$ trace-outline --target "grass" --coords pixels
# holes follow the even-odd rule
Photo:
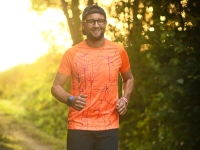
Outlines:
[[[26,119],[25,120],[26,113],[25,109],[21,106],[12,101],[6,100],[0,100],[0,113],[1,111],[4,115],[4,119],[2,120],[1,118],[0,122],[0,149],[7,150],[24,150],[28,148],[25,148],[23,149],[20,144],[14,140],[16,138],[9,135],[5,135],[5,130],[6,129],[9,127],[5,127],[9,125],[7,125],[5,126],[4,121],[5,123],[7,119],[7,123],[9,122],[10,119],[11,125],[9,124],[10,127],[15,126],[13,127],[17,130],[21,130],[25,135],[26,136],[35,141],[41,145],[47,145],[47,147],[51,147],[52,150],[64,150],[65,148],[65,141],[57,139],[58,138],[54,137],[53,136],[46,133],[40,129],[34,126],[33,123]],[[4,130],[1,130],[3,128]],[[3,127],[4,124],[4,128]]]
[[[24,107],[19,105],[20,104],[16,104],[15,102],[8,100],[3,100],[5,99],[1,100],[0,101],[0,110],[6,114],[12,115],[14,117],[24,117],[25,115],[25,111]]]

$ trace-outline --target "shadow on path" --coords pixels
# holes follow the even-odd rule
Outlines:
[[[7,138],[0,134],[0,150],[14,150],[14,149],[7,146],[10,144],[14,144],[14,141],[11,140]],[[0,127],[0,129],[1,129],[1,128]]]
[[[53,139],[49,138],[45,139],[45,137],[50,137],[50,135],[42,136],[36,136],[36,133],[40,133],[40,130],[33,126],[31,123],[26,123],[28,122],[24,121],[21,123],[18,122],[16,117],[6,114],[0,111],[0,150],[62,150],[66,149],[64,147],[65,143],[63,141],[55,143],[55,139],[51,138]],[[53,142],[54,140],[54,144]]]

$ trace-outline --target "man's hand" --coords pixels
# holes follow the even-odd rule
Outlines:
[[[79,95],[74,97],[74,99],[72,101],[72,106],[70,106],[77,110],[80,111],[85,107],[86,103],[86,101],[87,95],[81,94]]]
[[[126,113],[127,109],[127,103],[122,99],[118,99],[117,104],[116,102],[117,107],[116,108],[117,112],[121,115],[124,115]]]

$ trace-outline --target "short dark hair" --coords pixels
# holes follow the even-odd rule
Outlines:
[[[89,5],[91,6],[87,6],[84,10],[82,16],[82,21],[84,21],[84,20],[87,16],[91,14],[96,13],[102,14],[105,18],[106,20],[106,14],[104,10],[104,9],[97,5]],[[83,36],[84,35],[86,35],[85,30],[82,29]]]

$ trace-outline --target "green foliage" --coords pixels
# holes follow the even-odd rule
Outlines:
[[[31,0],[31,4],[32,9],[38,11],[36,12],[41,12],[46,10],[49,8],[63,9],[62,10],[67,20],[67,22],[71,36],[72,41],[74,46],[76,44],[83,40],[82,30],[80,16],[79,4],[79,0],[72,0],[74,1],[68,0]],[[51,42],[53,43],[55,38],[54,35],[54,34],[43,32],[47,35],[53,36],[50,38],[52,38],[50,44]],[[46,35],[45,40],[49,41],[49,36],[47,36]],[[89,0],[88,3],[93,3],[93,1]]]
[[[58,67],[62,54],[50,53],[38,59],[35,63],[28,65],[23,65],[17,66],[1,74],[0,75],[0,79],[1,87],[0,85],[1,93],[1,97],[5,99],[10,99],[14,102],[23,106],[24,106],[27,113],[25,117],[30,120],[34,122],[36,126],[41,128],[45,131],[60,138],[65,139],[66,137],[66,133],[64,129],[66,129],[66,123],[65,125],[67,114],[67,110],[68,112],[67,106],[60,103],[53,98],[50,91],[52,83]],[[67,86],[66,89],[67,91]]]
[[[199,12],[197,11],[199,4],[197,1],[187,1],[186,6],[181,5],[182,1],[143,1],[135,0],[133,4],[131,1],[123,1],[117,6],[118,10],[118,14],[125,12],[125,7],[127,7],[134,12],[143,12],[142,15],[148,14],[145,9],[153,5],[153,15],[151,19],[137,19],[136,14],[132,15],[134,25],[140,25],[140,22],[146,23],[147,26],[154,27],[154,31],[149,31],[137,26],[130,29],[130,35],[128,35],[127,50],[129,54],[133,72],[135,79],[135,88],[129,106],[129,111],[125,116],[121,117],[120,139],[120,150],[131,150],[181,150],[196,150],[200,144],[200,134],[198,130],[200,113],[199,111],[200,105],[199,97],[200,81],[199,79],[200,69],[199,33],[200,29]],[[164,22],[160,22],[160,16],[165,16],[166,18]],[[185,17],[179,14],[183,11],[187,12]],[[143,4],[144,8],[139,8],[139,3]],[[192,22],[193,25],[189,27],[188,22]],[[152,25],[149,20],[154,20]],[[178,26],[173,25],[178,22]],[[142,47],[146,45],[146,50]]]
[[[200,91],[199,93],[200,85],[200,21],[199,2],[195,0],[182,1],[178,0],[164,0],[160,1],[154,0],[126,0],[114,4],[116,11],[113,16],[124,23],[128,23],[126,30],[127,35],[121,34],[120,30],[110,26],[109,28],[115,36],[115,40],[124,44],[130,58],[131,67],[135,80],[135,88],[129,104],[127,114],[120,118],[120,150],[197,150],[200,146],[199,120],[200,116]],[[41,127],[48,132],[62,138],[66,135],[62,133],[66,128],[64,121],[67,114],[67,107],[54,99],[50,94],[50,87],[61,57],[61,55],[56,55],[48,54],[33,64],[18,66],[0,74],[0,96],[6,99],[11,99],[25,106],[28,113],[28,117],[34,121],[37,126]],[[152,14],[147,10],[152,6],[153,8]],[[121,20],[119,14],[127,16]],[[166,18],[163,20],[159,19],[162,15]],[[155,31],[149,31],[150,26]],[[142,16],[138,19],[138,14]],[[149,14],[151,16],[146,18]]]
[[[43,11],[49,7],[60,7],[61,2],[59,1],[61,0],[31,0],[32,5],[32,9],[34,9],[38,11]]]

